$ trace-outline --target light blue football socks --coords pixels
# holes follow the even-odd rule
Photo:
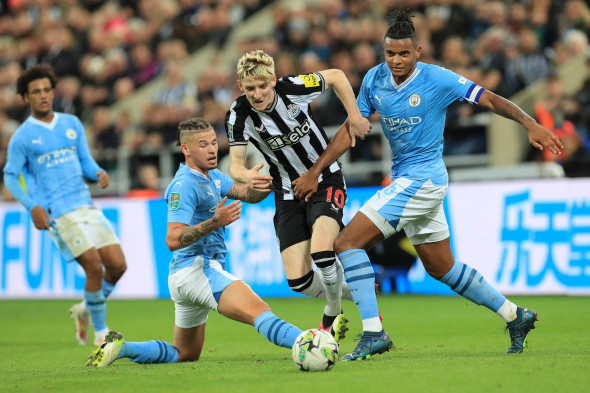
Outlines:
[[[86,291],[84,293],[85,302],[91,316],[94,329],[95,332],[99,332],[104,330],[107,328],[106,321],[106,306],[105,297],[103,291],[99,290],[94,292]]]
[[[303,331],[292,324],[290,324],[279,318],[270,311],[266,311],[259,315],[254,322],[254,326],[258,332],[262,334],[269,341],[276,345],[287,348],[292,348],[296,338]]]
[[[103,278],[102,281],[102,291],[104,295],[105,299],[109,296],[115,287],[115,284],[111,283],[107,281]]]
[[[129,358],[131,361],[142,364],[159,363],[174,363],[178,361],[179,356],[175,347],[165,341],[155,340],[143,342],[127,342],[123,343],[121,350],[117,358]]]
[[[477,270],[456,260],[451,270],[439,280],[449,286],[453,291],[479,305],[483,305],[496,313],[506,301],[506,298],[490,285]]]
[[[352,249],[337,255],[344,268],[344,274],[354,301],[359,309],[363,325],[363,331],[378,332],[382,331],[382,325],[379,318],[379,314],[375,292],[375,276],[373,267],[365,250],[359,249]]]

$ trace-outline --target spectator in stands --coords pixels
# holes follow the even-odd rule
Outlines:
[[[159,172],[157,167],[151,164],[147,164],[140,167],[137,177],[139,182],[125,195],[129,198],[152,199],[161,198],[163,195],[159,183]]]
[[[539,102],[535,106],[535,117],[540,124],[553,131],[563,144],[563,150],[561,155],[557,155],[546,149],[542,152],[543,161],[555,161],[562,165],[567,176],[586,176],[590,175],[590,157],[587,152],[582,138],[571,121],[567,119],[567,115],[573,112],[577,105],[574,101],[564,95],[562,82],[555,74],[547,78],[546,86],[547,98]]]
[[[186,80],[183,75],[181,63],[176,60],[170,60],[165,64],[164,80],[148,105],[147,111],[154,113],[155,119],[148,119],[152,124],[148,124],[155,128],[155,132],[160,132],[164,143],[169,143],[175,140],[176,136],[176,125],[184,119],[189,118],[196,115],[198,107],[196,86],[194,82]]]
[[[531,28],[524,28],[519,35],[519,44],[518,48],[513,48],[516,52],[514,57],[508,59],[506,66],[505,77],[509,85],[513,87],[514,93],[528,86],[537,80],[545,78],[554,71],[547,51],[540,49],[538,39],[535,31]]]
[[[93,147],[99,149],[116,149],[119,145],[120,136],[119,136],[115,127],[110,121],[107,107],[102,106],[95,109],[93,116],[93,119],[91,129],[94,141]]]

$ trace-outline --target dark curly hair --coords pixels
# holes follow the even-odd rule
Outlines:
[[[412,15],[410,10],[394,10],[387,16],[388,25],[388,29],[385,35],[386,38],[397,39],[403,39],[410,38],[414,44],[418,43],[415,29],[412,19],[415,15]]]
[[[177,134],[177,146],[179,146],[185,141],[188,136],[191,136],[197,133],[213,130],[212,126],[205,119],[201,118],[194,118],[181,122],[178,127]]]
[[[50,67],[46,65],[42,64],[38,64],[28,69],[21,74],[17,80],[17,93],[23,97],[28,93],[28,89],[29,83],[35,80],[39,79],[48,78],[51,84],[52,88],[55,88],[57,81],[55,75]]]

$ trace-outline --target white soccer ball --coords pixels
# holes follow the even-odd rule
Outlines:
[[[339,349],[338,344],[332,335],[325,331],[317,329],[310,329],[302,332],[296,339],[292,349],[292,356],[294,363],[298,366],[301,371],[326,371],[332,369],[338,359]]]

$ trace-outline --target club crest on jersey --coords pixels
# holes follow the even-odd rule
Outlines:
[[[220,189],[221,187],[221,181],[217,179],[215,180],[214,181],[214,182],[216,186],[216,187]]]
[[[409,104],[411,107],[415,107],[419,106],[421,102],[421,98],[418,94],[414,93],[409,98]]]
[[[66,131],[66,135],[69,139],[73,140],[76,139],[77,134],[75,130],[71,129],[67,129]]]
[[[170,196],[170,202],[169,207],[170,205],[170,210],[177,210],[179,206],[181,195],[181,193],[171,193]]]
[[[289,104],[287,107],[287,111],[290,117],[294,118],[299,114],[301,110],[300,107],[295,104]]]

